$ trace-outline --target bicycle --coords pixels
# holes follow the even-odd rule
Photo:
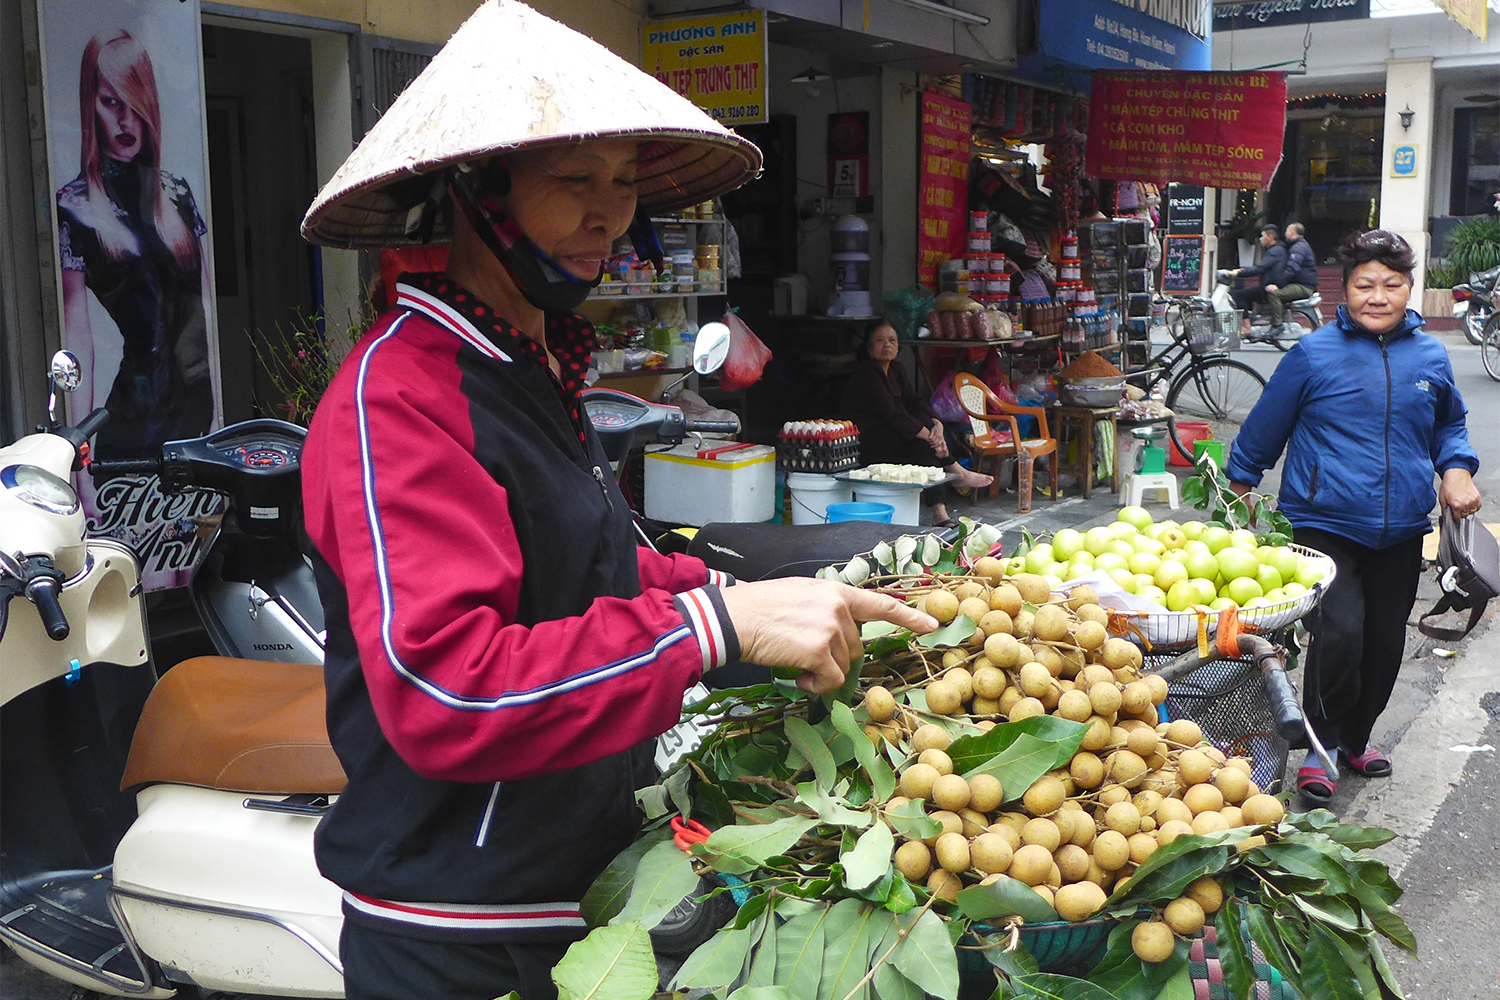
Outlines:
[[[1184,299],[1157,296],[1156,303],[1166,305],[1166,325],[1173,335],[1172,342],[1147,361],[1144,369],[1126,376],[1150,394],[1164,382],[1168,384],[1164,403],[1171,412],[1167,431],[1182,455],[1191,457],[1193,439],[1180,432],[1179,421],[1195,421],[1209,425],[1213,438],[1222,442],[1226,455],[1244,420],[1260,397],[1267,381],[1255,369],[1228,356],[1237,339],[1241,318],[1240,311],[1217,313],[1209,300],[1197,297]],[[1495,363],[1500,370],[1500,353]]]
[[[1483,327],[1480,341],[1481,361],[1486,372],[1492,380],[1500,381],[1500,309],[1491,313]]]

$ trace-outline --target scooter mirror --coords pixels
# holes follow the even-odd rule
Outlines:
[[[49,418],[54,426],[59,425],[58,406],[58,392],[71,393],[79,387],[82,379],[81,366],[76,356],[69,351],[61,350],[52,355],[49,371],[49,397],[48,406]]]
[[[693,368],[700,375],[710,374],[720,369],[725,362],[730,345],[731,337],[729,329],[724,323],[710,322],[700,328],[694,343],[693,360]]]

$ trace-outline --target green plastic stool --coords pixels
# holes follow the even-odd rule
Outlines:
[[[1138,471],[1143,474],[1165,473],[1166,451],[1160,447],[1148,446],[1140,450],[1140,467]]]

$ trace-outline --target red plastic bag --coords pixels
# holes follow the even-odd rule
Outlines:
[[[758,338],[734,311],[726,312],[724,321],[731,333],[730,346],[719,379],[721,389],[732,392],[747,388],[759,380],[771,355],[769,348]]]

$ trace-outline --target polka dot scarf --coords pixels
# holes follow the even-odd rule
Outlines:
[[[402,274],[400,281],[440,299],[464,317],[501,350],[515,357],[524,357],[541,366],[551,377],[564,408],[572,421],[580,442],[587,449],[579,393],[585,386],[584,380],[595,344],[594,326],[580,315],[568,313],[551,313],[546,316],[544,334],[548,349],[558,362],[560,374],[553,374],[547,355],[539,343],[519,331],[476,296],[441,273]]]

